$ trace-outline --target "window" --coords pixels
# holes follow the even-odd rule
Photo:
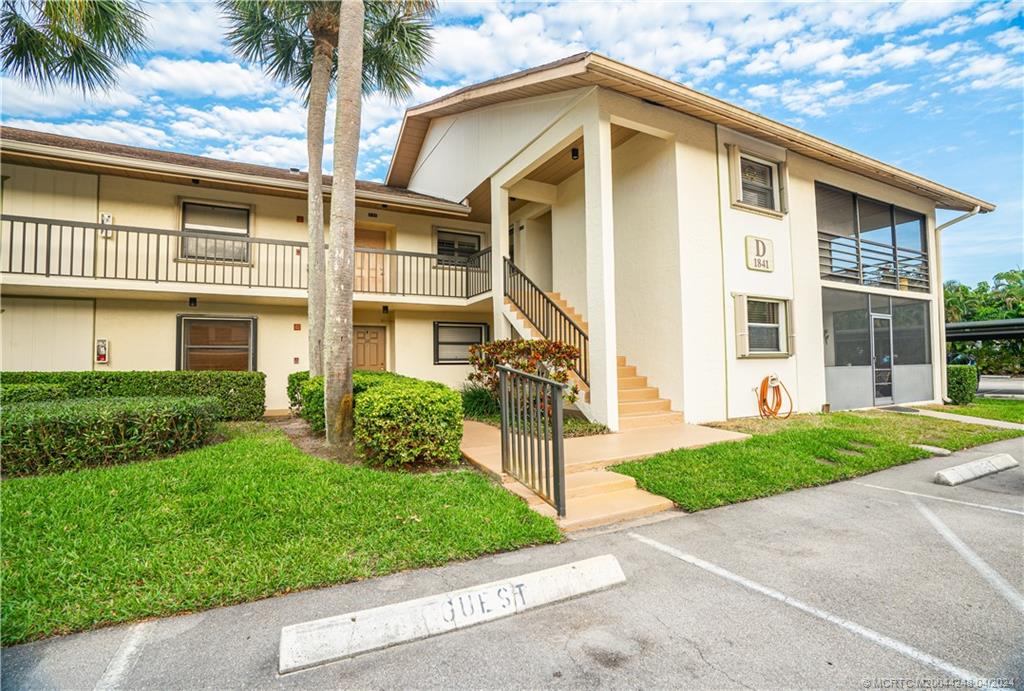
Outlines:
[[[186,237],[182,239],[180,253],[181,258],[214,261],[248,262],[249,258],[249,245],[248,241],[250,218],[250,210],[246,207],[216,205],[192,202],[182,202],[182,230],[185,235],[194,234],[198,237]]]
[[[481,240],[480,234],[464,233],[438,229],[437,234],[437,255],[455,260],[465,260],[480,250]]]
[[[820,272],[823,278],[891,289],[929,291],[929,265],[925,237],[925,217],[921,214],[818,183],[816,187],[816,210],[818,227]]]
[[[750,205],[766,209],[775,210],[774,193],[774,166],[743,156],[741,160],[741,180],[742,190],[741,197],[743,202]]]
[[[179,346],[177,370],[224,370],[247,371],[254,370],[256,365],[256,319],[249,317],[204,317],[178,316],[178,336]]]
[[[488,325],[483,323],[434,322],[434,364],[469,364],[469,346],[486,342],[488,338]]]
[[[783,164],[768,160],[743,152],[734,144],[728,144],[731,197],[733,206],[743,209],[767,212],[771,215],[778,216],[785,212],[783,181]]]
[[[737,357],[748,357],[788,355],[792,354],[792,330],[788,322],[788,301],[783,300],[737,295],[735,304],[737,328]]]

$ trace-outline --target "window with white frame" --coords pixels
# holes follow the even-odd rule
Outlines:
[[[788,300],[741,295],[735,295],[737,347],[737,357],[787,356],[792,354],[792,329],[790,325],[790,312]]]
[[[201,203],[186,201],[182,203],[181,213],[183,238],[181,243],[180,256],[186,259],[241,262],[247,262],[249,258],[250,207]]]
[[[732,205],[741,209],[767,212],[772,215],[780,215],[786,211],[784,180],[784,164],[741,151],[735,144],[728,144],[727,148],[729,153],[730,181],[730,189]]]
[[[438,229],[436,233],[437,255],[454,260],[466,260],[481,249],[481,236],[474,233],[467,233]]]
[[[782,352],[783,328],[781,319],[782,303],[778,301],[747,299],[747,319],[749,339],[749,349],[751,353],[764,352],[774,353]]]
[[[488,327],[487,323],[434,322],[434,364],[469,364],[469,346],[486,343],[488,337]]]

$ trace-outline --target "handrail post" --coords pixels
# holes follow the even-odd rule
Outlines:
[[[561,384],[549,383],[552,401],[552,447],[555,505],[559,517],[565,517],[566,512],[564,454],[563,425],[563,390]]]
[[[46,269],[45,274],[48,278],[50,275],[51,247],[52,225],[48,223],[47,225],[45,257],[46,257]]]
[[[507,374],[503,369],[499,369],[499,393],[501,424],[501,448],[502,472],[508,472],[509,433],[508,400],[508,387]]]

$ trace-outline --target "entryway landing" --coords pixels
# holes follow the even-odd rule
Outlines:
[[[633,478],[604,469],[608,466],[676,449],[697,448],[715,443],[745,439],[749,435],[690,424],[679,423],[660,427],[628,430],[616,433],[564,439],[567,508],[566,517],[557,520],[562,530],[569,531],[604,525],[656,513],[673,507],[670,500],[638,489]],[[522,497],[538,513],[554,517],[555,510],[529,489],[501,470],[501,445],[500,432],[496,427],[483,423],[466,420],[461,449],[466,460],[498,480],[505,488]]]

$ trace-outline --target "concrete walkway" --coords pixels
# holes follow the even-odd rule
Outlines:
[[[1024,591],[1020,537],[1024,522],[1024,468],[1017,468],[956,487],[934,485],[936,470],[1000,451],[1024,461],[1020,440],[1010,440],[940,458],[930,458],[852,480],[611,531],[583,533],[565,542],[175,617],[113,627],[3,649],[2,689],[291,689],[778,688],[898,688],[902,680],[916,680],[916,688],[951,688],[958,671],[1016,687],[1024,676],[1024,620],[1013,604],[1013,591]],[[605,554],[615,555],[627,576],[625,585],[496,621],[281,677],[276,674],[281,627],[467,587]],[[995,574],[1010,586],[997,588]],[[702,561],[682,561],[679,553]]]
[[[992,419],[969,416],[919,408],[913,408],[914,413],[928,417],[966,423],[982,425],[996,428],[1016,430],[1024,430],[1024,424]]]
[[[565,516],[556,520],[563,531],[579,530],[628,520],[671,509],[674,503],[666,498],[639,489],[634,478],[606,470],[605,466],[680,448],[694,448],[720,442],[742,440],[748,435],[701,426],[678,423],[656,427],[629,430],[618,433],[565,439],[564,443],[567,511]],[[475,421],[466,421],[461,449],[465,459],[499,481],[507,489],[523,498],[536,512],[555,518],[555,510],[527,487],[501,471],[500,431],[496,427]]]

